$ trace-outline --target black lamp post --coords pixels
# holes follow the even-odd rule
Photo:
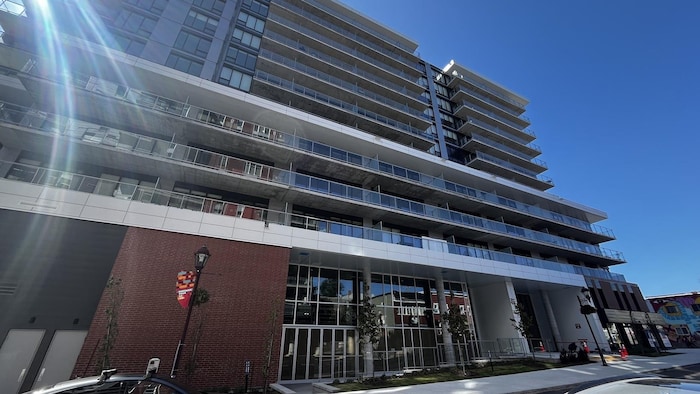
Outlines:
[[[184,327],[182,333],[176,352],[171,373],[171,378],[175,378],[177,374],[182,349],[185,345],[185,341],[192,310],[196,300],[197,290],[200,280],[199,275],[204,268],[210,255],[209,251],[206,246],[203,246],[194,253],[195,261],[195,267],[196,273],[193,291],[189,301],[188,309]]]
[[[585,287],[580,290],[586,302],[584,305],[581,298],[577,295],[580,307],[580,311],[584,316],[599,353],[603,367],[608,365],[604,357],[602,349],[599,345],[591,326],[588,316],[589,314],[596,313],[596,308],[591,305],[590,302],[591,299],[590,290]]]

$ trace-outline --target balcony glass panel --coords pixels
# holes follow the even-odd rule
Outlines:
[[[569,225],[584,230],[615,238],[611,230],[579,219],[508,199],[505,205],[494,193],[483,192],[453,184],[446,184],[444,179],[418,173],[421,184],[440,189],[458,193],[488,202],[513,208],[513,202],[516,205],[514,209],[527,214]],[[52,130],[67,136],[85,135],[84,141],[101,143],[106,140],[108,128],[93,125],[89,128],[74,125],[75,121],[65,117],[53,115],[50,122],[55,125],[64,125]],[[312,152],[313,142],[275,129],[269,136],[272,142]],[[169,142],[156,140],[153,147],[152,154],[182,160],[187,154],[184,147]],[[79,88],[102,94],[107,94],[96,88],[97,78],[77,74],[58,77],[56,81],[70,83]],[[26,108],[16,108],[0,102],[0,111],[3,121],[20,125],[21,120],[37,111]],[[223,119],[222,125],[214,124],[213,126],[224,128],[233,132],[246,134],[244,125],[250,125],[248,135],[255,125],[224,115],[218,114],[217,119]],[[124,87],[128,94],[114,95],[115,99],[131,101],[132,103],[143,102],[149,103],[154,95]],[[375,159],[348,152],[348,163],[361,166],[369,170],[377,170],[380,162]],[[187,104],[182,116],[200,122],[208,122],[210,111]],[[416,173],[408,170],[406,179],[413,180]],[[288,178],[286,174],[278,175],[279,179]],[[147,99],[137,100],[141,95],[146,95]],[[43,129],[43,125],[36,127]],[[119,132],[119,136],[125,132]],[[466,194],[461,191],[466,190]]]
[[[286,225],[285,217],[289,217],[291,226],[304,228],[316,231],[330,232],[343,235],[389,242],[419,248],[429,248],[430,242],[424,242],[423,238],[327,221],[299,215],[290,215],[286,213],[244,206],[229,202],[213,200],[201,197],[154,189],[143,184],[136,186],[136,180],[116,181],[116,176],[104,175],[101,179],[57,170],[41,168],[22,164],[4,162],[22,169],[22,173],[33,173],[42,175],[31,177],[14,178],[10,176],[17,171],[10,171],[7,178],[52,187],[83,190],[82,185],[89,185],[83,189],[89,192],[119,198],[123,196],[139,201],[210,213],[242,217],[255,220],[268,220],[268,218],[277,218],[275,224]],[[516,264],[615,280],[625,280],[622,275],[611,273],[605,270],[575,266],[488,250],[447,243],[447,250],[451,253]],[[623,261],[621,253],[603,250],[603,255]],[[568,240],[573,246],[573,241]]]

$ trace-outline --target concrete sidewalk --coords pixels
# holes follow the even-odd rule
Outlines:
[[[670,352],[677,354],[660,357],[653,357],[631,356],[625,361],[617,359],[608,362],[608,366],[602,366],[598,358],[597,363],[508,375],[470,379],[420,385],[366,390],[350,392],[357,394],[384,394],[388,393],[411,394],[465,394],[488,393],[512,393],[532,391],[588,382],[595,380],[631,374],[639,374],[664,369],[700,363],[700,349],[674,349]],[[300,391],[296,393],[310,393],[310,391]]]

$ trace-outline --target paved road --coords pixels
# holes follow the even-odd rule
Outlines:
[[[654,371],[650,371],[647,373],[669,378],[678,378],[700,380],[700,364],[692,364],[694,365],[689,365]],[[578,386],[580,384],[573,384],[571,385],[562,386],[540,390],[529,391],[520,393],[521,394],[562,394]]]

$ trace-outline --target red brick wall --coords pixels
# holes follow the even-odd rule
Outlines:
[[[186,312],[177,302],[175,286],[177,273],[182,270],[193,270],[194,251],[206,244],[211,254],[199,285],[211,294],[210,302],[194,309],[180,363],[178,381],[193,389],[203,389],[215,387],[238,387],[244,385],[244,361],[251,360],[250,387],[264,385],[262,372],[268,337],[271,332],[270,317],[274,310],[279,315],[272,331],[274,339],[269,382],[276,381],[277,375],[283,308],[289,253],[290,249],[137,228],[129,228],[111,274],[121,279],[124,296],[119,313],[117,342],[110,355],[111,365],[121,372],[144,372],[149,358],[158,356],[161,360],[159,375],[169,376],[178,342],[185,322]],[[106,330],[108,297],[104,293],[74,371],[75,376],[93,375],[98,369],[98,346]],[[204,318],[201,328],[202,336],[196,348],[198,368],[188,379],[185,369],[191,354],[194,336],[203,314]]]

